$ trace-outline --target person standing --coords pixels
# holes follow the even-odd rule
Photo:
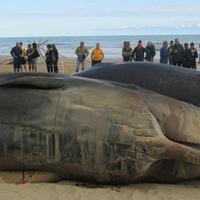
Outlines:
[[[59,54],[57,49],[54,43],[52,46],[52,59],[53,69],[54,73],[58,73],[58,66]]]
[[[163,45],[160,50],[160,63],[167,64],[168,64],[169,57],[168,54],[168,43],[169,42],[165,41],[164,40]]]
[[[123,62],[131,62],[132,60],[132,56],[133,48],[132,50],[131,45],[129,41],[125,41],[124,44],[124,48],[123,46],[122,52]]]
[[[200,51],[199,54],[199,59],[198,64],[200,64]],[[199,45],[199,50],[200,48],[200,43]]]
[[[189,47],[189,44],[187,43],[184,44],[183,60],[182,65],[183,63],[183,67],[187,68],[191,68],[191,64],[192,56],[191,51]]]
[[[15,47],[13,47],[10,53],[13,58],[13,62],[14,72],[18,72],[20,71],[21,63],[21,53],[22,55],[21,50],[19,43],[17,42]]]
[[[84,42],[80,42],[80,46],[76,49],[75,53],[77,56],[77,61],[76,72],[80,71],[79,70],[80,64],[82,67],[82,71],[84,71],[85,63],[85,61],[87,57],[89,54],[89,53],[88,49],[84,46]]]
[[[91,55],[92,65],[93,66],[97,64],[102,62],[104,58],[104,54],[103,49],[100,48],[100,43],[96,43],[96,48],[92,51]]]
[[[33,52],[33,50],[31,44],[28,44],[28,49],[27,47],[26,54],[27,58],[29,67],[29,72],[34,71],[34,69],[32,61],[32,56],[31,56]]]
[[[182,65],[183,55],[184,48],[183,47],[180,43],[178,38],[176,38],[175,41],[175,45],[173,46],[172,53],[172,59],[173,65],[177,66],[181,66]]]
[[[37,72],[37,58],[40,57],[37,47],[37,45],[38,44],[34,43],[33,42],[32,47],[33,50],[31,55],[32,61],[32,66],[34,71]]]
[[[195,46],[193,42],[190,44],[191,58],[192,58],[191,61],[191,67],[192,69],[196,69],[196,60],[198,57],[198,53],[196,48],[195,47]]]
[[[155,47],[153,43],[149,41],[146,47],[146,49],[148,52],[145,57],[145,60],[149,62],[153,62],[154,60],[154,56],[155,58],[156,52]]]
[[[137,47],[135,47],[134,52],[133,50],[132,56],[135,61],[144,61],[145,53],[148,54],[148,53],[147,49],[144,48],[142,44],[142,41],[140,40],[139,39]]]
[[[170,44],[168,48],[169,64],[172,65],[173,65],[173,58],[172,53],[174,45],[174,41],[170,41]]]
[[[53,66],[52,55],[52,48],[50,44],[47,45],[47,50],[45,54],[46,61],[47,71],[49,73],[53,73],[53,68],[52,64]]]
[[[22,72],[23,70],[23,66],[25,71],[26,71],[26,51],[24,47],[23,49],[23,43],[21,42],[20,41],[19,46],[21,49],[21,67],[20,68]]]

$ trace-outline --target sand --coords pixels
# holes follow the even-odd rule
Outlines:
[[[59,65],[59,73],[64,74],[72,74],[75,72],[76,66],[76,59],[74,58],[69,58],[61,57],[59,60],[58,67]],[[12,64],[8,64],[12,61],[12,58],[9,56],[0,56],[0,73],[13,72],[13,66]],[[38,61],[38,72],[47,72],[46,65],[43,60],[39,58]],[[120,62],[123,60],[120,58],[117,58],[113,59],[105,59],[104,62]],[[91,62],[89,58],[86,61],[85,67],[86,69],[90,67],[91,66]],[[27,68],[28,70],[28,66],[27,64]],[[24,69],[23,70],[24,72]]]
[[[73,58],[60,57],[58,67],[59,65],[59,73],[62,74],[72,74],[75,72],[76,66],[76,60],[77,59]],[[0,56],[0,73],[13,72],[13,66],[12,64],[8,64],[12,61],[12,58],[9,56]],[[38,72],[47,72],[46,65],[43,60],[39,58],[38,61]],[[102,62],[122,62],[122,58],[104,58],[106,59]],[[86,60],[85,69],[90,68],[91,64],[91,62],[89,58]],[[155,63],[159,63],[159,60],[155,60]],[[200,69],[200,65],[197,66],[198,70]],[[28,71],[28,64],[27,66],[27,73]],[[23,72],[25,71],[23,68]]]
[[[200,181],[196,181],[177,184],[135,184],[123,187],[107,186],[102,186],[90,185],[83,183],[70,182],[48,183],[36,183],[16,184],[12,184],[2,183],[5,182],[1,179],[3,176],[1,173],[0,178],[0,200],[39,200],[37,199],[46,200],[92,200],[96,199],[107,200],[161,200],[196,200],[200,199]],[[73,58],[61,58],[59,64],[59,69],[60,73],[65,74],[70,74],[74,73],[75,69],[76,60]],[[7,64],[11,58],[4,56],[0,56],[0,73],[11,72],[14,70],[11,64]],[[42,72],[46,72],[46,67],[44,63],[39,59],[38,67],[38,71]],[[120,62],[121,58],[116,59],[105,59],[105,62]],[[90,66],[90,62],[91,61],[87,60],[86,66],[87,68]],[[15,179],[14,175],[11,176]],[[44,176],[44,180],[46,180]]]
[[[97,199],[106,200],[166,200],[198,200],[200,197],[200,182],[194,182],[182,184],[173,185],[149,184],[139,184],[127,186],[126,187],[96,186],[96,187],[88,185],[85,186],[79,183],[69,182],[59,182],[61,183],[51,184],[44,183],[42,184],[25,184],[21,185],[9,184],[0,184],[0,200],[39,200],[37,199],[45,200],[93,200]]]

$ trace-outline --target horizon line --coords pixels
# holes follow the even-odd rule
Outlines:
[[[105,37],[122,36],[134,36],[132,37],[137,36],[186,36],[184,35],[191,36],[189,35],[194,36],[194,35],[196,36],[200,36],[200,33],[190,33],[188,34],[179,33],[175,34],[126,34],[128,35],[120,34],[122,35],[118,34],[115,34],[111,35],[113,34],[101,35],[67,35],[69,36],[65,35],[51,35],[47,36],[49,35],[33,36],[0,36],[0,38],[33,38],[46,37],[50,37],[54,38],[59,37]]]

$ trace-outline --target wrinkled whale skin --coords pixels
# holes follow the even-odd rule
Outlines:
[[[0,75],[0,171],[45,171],[54,173],[62,179],[68,179],[88,181],[97,183],[122,184],[147,181],[152,182],[173,182],[200,177],[200,152],[197,148],[200,142],[199,132],[200,108],[174,99],[157,94],[135,86],[130,89],[115,83],[110,83],[77,77],[57,76],[42,74],[27,74],[9,75]]]

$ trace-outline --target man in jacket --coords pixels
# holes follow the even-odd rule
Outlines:
[[[168,48],[168,43],[169,42],[165,41],[164,40],[163,45],[160,50],[160,63],[167,64],[168,64],[168,57],[169,59],[168,55],[168,51],[167,46]]]
[[[174,45],[174,41],[170,41],[170,44],[168,48],[169,64],[172,65],[173,65],[173,58],[172,53]]]
[[[124,48],[123,46],[122,52],[123,62],[131,62],[132,60],[132,55],[133,49],[132,51],[131,45],[129,41],[125,41],[124,44]]]
[[[148,52],[145,57],[145,60],[149,62],[153,62],[154,60],[155,54],[156,56],[156,51],[155,47],[152,43],[152,42],[149,41],[146,47],[146,49]]]
[[[137,47],[135,47],[134,52],[133,50],[132,56],[135,61],[144,61],[145,53],[147,54],[148,53],[147,49],[143,47],[141,39],[140,41],[139,39]]]
[[[13,62],[14,72],[19,72],[21,67],[21,56],[22,52],[20,46],[20,44],[18,43],[16,43],[16,46],[12,48],[12,49],[10,53],[13,58]]]
[[[100,43],[97,43],[96,46],[95,50],[94,48],[91,54],[92,66],[96,65],[97,64],[102,62],[104,58],[104,54],[103,49],[100,48]]]
[[[183,63],[183,67],[188,68],[192,67],[191,66],[191,64],[192,56],[191,51],[189,47],[189,45],[190,44],[186,43],[184,45],[183,60],[182,65]]]
[[[88,49],[84,46],[84,42],[80,42],[80,46],[77,48],[75,52],[77,56],[77,61],[76,72],[80,71],[79,70],[80,64],[82,67],[82,71],[84,71],[85,61],[87,57],[89,54],[89,53]]]
[[[198,53],[196,48],[195,47],[194,43],[193,42],[190,44],[191,58],[191,67],[192,69],[196,69],[196,60],[198,57]]]
[[[173,65],[177,66],[181,66],[182,65],[183,55],[184,48],[183,47],[180,43],[178,38],[176,38],[175,41],[175,45],[173,46],[172,53],[172,57]]]

